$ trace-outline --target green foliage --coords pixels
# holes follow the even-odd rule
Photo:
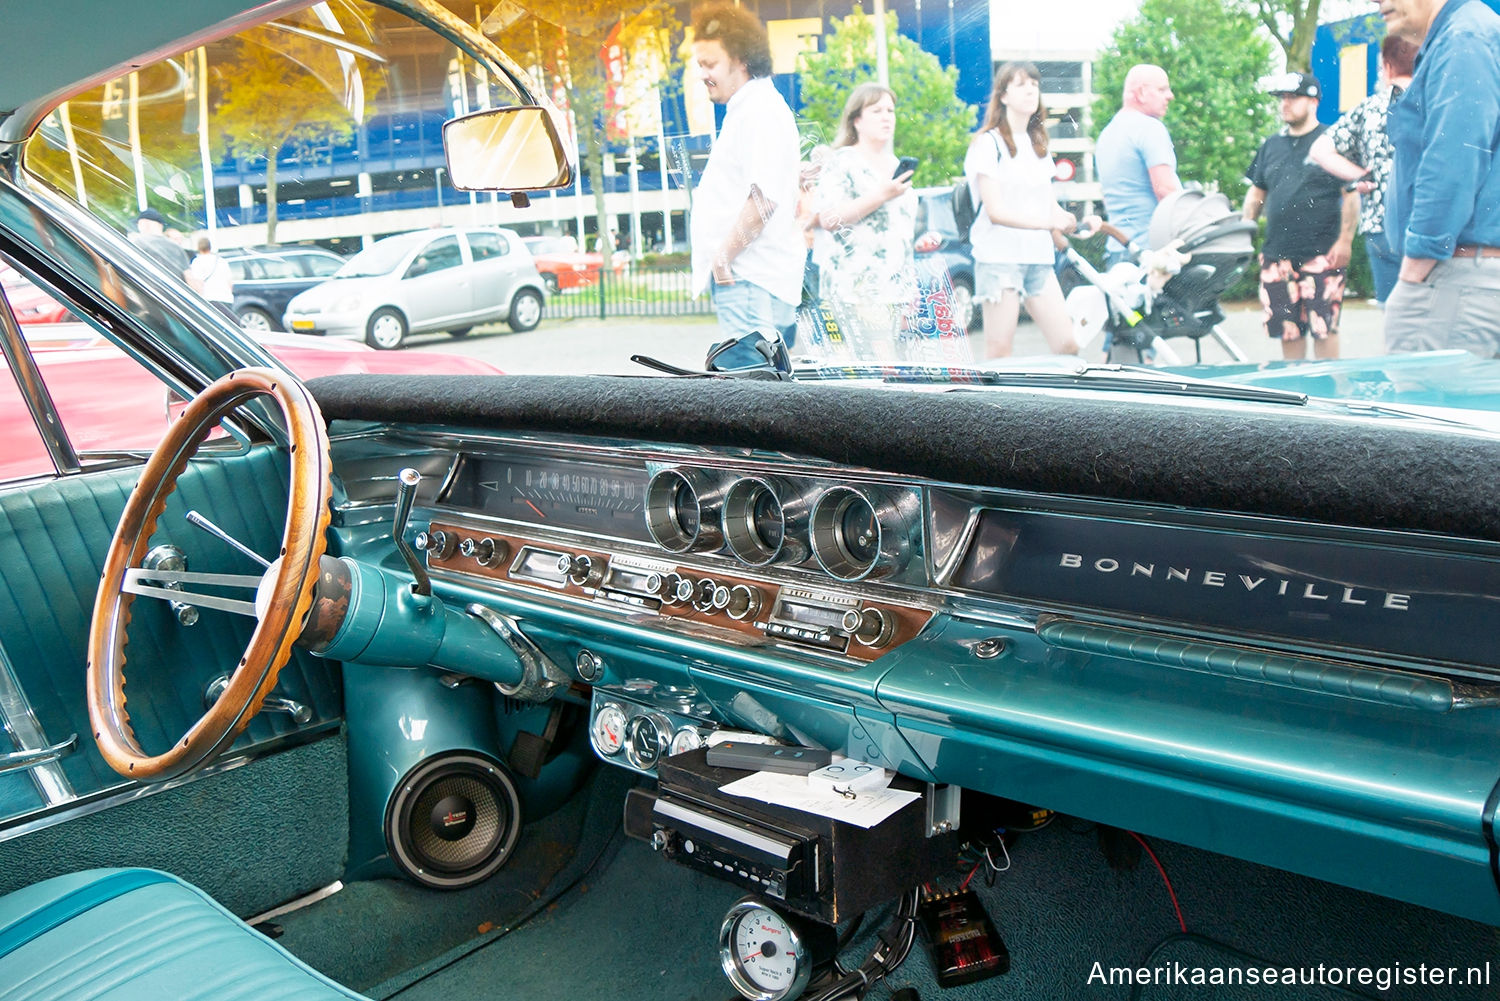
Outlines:
[[[1306,72],[1311,71],[1311,51],[1320,18],[1321,0],[1254,0],[1252,8],[1263,26],[1285,53],[1287,70]]]
[[[669,85],[673,58],[669,40],[682,34],[673,6],[663,0],[648,0],[624,6],[613,0],[532,0],[512,23],[500,33],[498,41],[506,52],[536,65],[552,78],[566,80],[566,103],[577,129],[579,167],[592,182],[596,233],[612,232],[615,226],[605,204],[605,157],[612,155],[607,125],[611,69],[606,60],[612,35],[628,74],[643,67],[647,76],[660,77],[662,85]],[[639,59],[641,67],[630,66]]]
[[[277,157],[284,148],[306,155],[323,146],[348,142],[357,124],[344,102],[344,72],[333,46],[269,25],[233,37],[225,54],[213,66],[213,86],[216,99],[211,118],[220,152],[248,159],[264,158],[266,164],[267,244],[276,244],[277,206]],[[366,101],[383,88],[384,77],[367,63],[361,78]]]
[[[922,50],[918,42],[899,34],[895,13],[887,14],[889,87],[897,95],[896,153],[919,158],[920,163],[913,181],[919,186],[948,184],[962,172],[962,162],[975,121],[975,110],[956,97],[958,74],[956,68],[944,68],[936,57]],[[825,51],[803,56],[800,75],[803,121],[799,124],[807,145],[834,140],[844,103],[856,85],[876,80],[874,31],[870,18],[859,12],[833,22],[833,31],[825,37]]]
[[[1186,183],[1196,182],[1225,193],[1238,206],[1247,187],[1243,176],[1263,138],[1276,130],[1273,100],[1255,87],[1258,79],[1271,71],[1271,45],[1257,30],[1257,22],[1230,0],[1144,0],[1136,17],[1122,24],[1094,64],[1093,83],[1098,97],[1093,108],[1094,134],[1101,130],[1121,107],[1123,82],[1128,69],[1139,63],[1158,64],[1167,70],[1175,97],[1165,119],[1177,152],[1179,176]]]

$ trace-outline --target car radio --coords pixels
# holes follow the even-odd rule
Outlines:
[[[913,802],[870,829],[797,810],[721,793],[719,788],[748,774],[741,770],[708,766],[706,748],[664,757],[657,766],[658,790],[634,789],[628,795],[625,810],[625,833],[648,843],[671,860],[777,900],[794,912],[832,925],[881,903],[907,888],[950,871],[957,847],[956,834],[944,833],[929,837],[922,801]],[[920,782],[898,776],[892,784],[894,788],[922,789]]]

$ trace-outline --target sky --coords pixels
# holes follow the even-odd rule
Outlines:
[[[1039,49],[1052,51],[1065,50],[1095,51],[1105,45],[1120,22],[1134,15],[1140,5],[1139,0],[1049,0],[1045,3],[1017,3],[1012,0],[990,0],[992,45],[1009,50]],[[1369,0],[1323,0],[1320,10],[1320,21],[1326,23],[1368,13],[1376,8]]]

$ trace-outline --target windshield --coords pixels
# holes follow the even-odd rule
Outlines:
[[[378,242],[353,256],[337,270],[336,277],[344,278],[381,276],[394,271],[414,246],[426,238],[419,235],[388,238]]]
[[[1392,254],[1379,211],[1391,153],[1371,123],[1390,93],[1379,47],[1386,28],[1373,12],[1298,28],[1319,54],[1312,95],[1285,92],[1288,44],[1236,9],[1217,10],[1188,34],[1168,29],[1157,6],[1083,0],[1026,16],[979,1],[875,17],[850,4],[700,17],[683,7],[656,3],[630,13],[569,3],[446,4],[504,50],[560,112],[580,168],[571,186],[512,200],[507,193],[457,191],[442,146],[445,120],[517,101],[497,73],[441,37],[376,4],[342,0],[318,5],[143,67],[58,106],[28,144],[28,171],[154,252],[208,238],[217,248],[310,246],[348,256],[339,277],[391,274],[410,243],[382,238],[451,226],[503,227],[523,238],[540,260],[497,281],[452,341],[438,316],[400,333],[403,351],[463,351],[509,372],[642,373],[634,354],[701,371],[714,344],[751,333],[782,341],[797,368],[830,372],[906,364],[938,380],[1031,358],[1176,369],[1219,380],[1258,381],[1268,367],[1306,366],[1291,387],[1321,395],[1398,397],[1407,385],[1385,369],[1386,343],[1380,300],[1390,293]],[[342,323],[277,304],[272,327],[367,337],[377,312],[407,304],[367,299]],[[1346,165],[1308,159],[1321,136]],[[456,275],[495,264],[474,260],[446,269]],[[1415,395],[1442,403],[1427,384]]]

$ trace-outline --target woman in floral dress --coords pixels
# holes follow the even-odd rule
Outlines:
[[[820,169],[817,189],[818,225],[829,234],[819,261],[822,299],[844,306],[843,315],[852,317],[859,329],[851,333],[862,341],[861,353],[866,359],[893,351],[902,321],[917,291],[913,249],[917,198],[911,187],[911,170],[897,175],[898,159],[893,150],[896,117],[894,92],[876,83],[866,83],[854,88],[843,110],[833,152]]]

